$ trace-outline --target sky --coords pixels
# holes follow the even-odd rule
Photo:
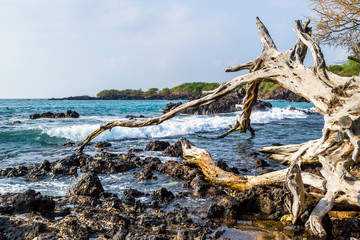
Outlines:
[[[295,43],[297,38],[292,28],[296,19],[305,20],[311,13],[307,0],[256,0],[250,1],[228,0],[223,1],[213,0],[95,0],[0,0],[0,98],[44,98],[86,95],[94,96],[103,89],[141,89],[173,87],[185,82],[224,82],[244,73],[225,73],[223,68],[246,62],[260,55],[262,50],[255,22],[257,15],[266,26],[280,51],[289,50]],[[348,54],[345,49],[322,46],[327,65],[341,63],[346,60]],[[311,65],[311,58],[305,63]]]

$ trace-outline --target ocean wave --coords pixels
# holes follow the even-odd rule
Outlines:
[[[146,138],[159,138],[172,136],[185,135],[198,132],[210,132],[225,129],[230,125],[235,123],[235,114],[225,114],[221,115],[195,116],[184,115],[169,120],[159,125],[140,128],[114,128],[110,131],[107,131],[97,137],[98,142],[99,141]],[[251,117],[252,124],[264,124],[285,119],[293,119],[306,118],[307,116],[303,111],[286,108],[279,108],[275,107],[270,110],[263,112],[254,112]],[[44,130],[50,137],[66,138],[73,141],[83,141],[88,135],[100,126],[97,124],[84,124],[82,125],[78,125],[55,127],[45,130]]]

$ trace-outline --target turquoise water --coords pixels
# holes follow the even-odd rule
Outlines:
[[[75,153],[77,146],[65,147],[61,145],[70,141],[78,143],[84,139],[101,124],[111,120],[126,120],[125,115],[144,115],[148,117],[161,116],[161,111],[170,101],[157,100],[107,101],[96,100],[92,101],[70,101],[30,99],[0,99],[0,169],[22,165],[29,165],[42,162],[44,160],[55,161]],[[225,139],[213,140],[197,138],[198,134],[210,137],[219,135],[226,131],[229,125],[234,125],[236,113],[202,116],[180,115],[157,126],[146,127],[140,129],[114,128],[111,132],[107,131],[93,141],[108,141],[112,143],[111,151],[118,152],[126,152],[131,148],[137,148],[144,149],[146,144],[152,139],[158,139],[175,143],[181,137],[188,138],[199,147],[207,149],[212,155],[215,160],[222,159],[230,165],[241,169],[248,168],[247,174],[258,174],[257,170],[252,168],[254,159],[248,158],[248,154],[273,143],[291,144],[300,143],[320,137],[323,120],[322,116],[316,114],[308,115],[300,110],[290,109],[290,105],[300,109],[310,109],[313,104],[305,103],[292,103],[280,101],[271,101],[274,107],[266,112],[253,112],[252,117],[252,125],[256,132],[256,137],[252,138],[249,134],[242,134],[234,133]],[[0,179],[0,193],[7,192],[19,192],[31,188],[48,195],[63,195],[74,180],[71,176],[61,178],[50,178],[37,183],[30,182],[22,178]],[[176,188],[179,184],[165,176],[159,175],[160,182],[137,183],[132,176],[133,171],[126,173],[101,176],[105,189],[120,194],[127,187],[136,185],[146,191],[157,189],[162,185],[170,185]],[[69,109],[79,112],[81,118],[75,119],[29,119],[29,115],[50,111],[54,113],[65,112]],[[144,157],[149,155],[159,157],[164,161],[170,159],[161,157],[161,153],[153,152],[142,152],[139,157]],[[97,150],[92,145],[85,148],[85,153],[95,154]],[[12,121],[20,120],[21,124],[12,125]],[[277,163],[273,163],[275,167],[283,167]]]

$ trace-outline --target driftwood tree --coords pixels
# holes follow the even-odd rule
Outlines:
[[[249,73],[235,78],[223,84],[213,91],[201,98],[182,105],[162,116],[139,122],[132,122],[112,121],[102,126],[86,138],[79,149],[80,153],[88,142],[104,131],[118,126],[127,127],[139,127],[157,125],[181,113],[185,110],[210,103],[233,91],[242,84],[247,84],[247,93],[243,101],[244,109],[242,114],[236,119],[236,123],[222,137],[227,135],[234,131],[244,132],[248,130],[254,133],[250,125],[251,105],[256,100],[259,83],[265,81],[273,82],[305,98],[314,104],[318,113],[324,115],[324,123],[322,138],[296,145],[265,147],[259,151],[272,154],[273,158],[290,163],[290,168],[258,176],[238,176],[224,171],[216,167],[210,155],[206,150],[197,148],[186,139],[181,140],[186,162],[198,165],[207,177],[216,184],[224,185],[234,189],[241,190],[248,189],[255,185],[263,185],[284,182],[294,197],[290,209],[295,221],[306,208],[304,200],[305,193],[304,184],[320,189],[326,192],[313,210],[306,224],[307,229],[313,234],[323,237],[327,234],[322,226],[322,218],[336,204],[360,207],[360,181],[349,173],[350,166],[359,160],[360,134],[360,77],[342,77],[331,73],[327,69],[323,55],[319,46],[310,35],[311,29],[300,21],[296,21],[294,30],[299,39],[292,49],[284,52],[279,52],[263,23],[257,18],[256,23],[263,48],[262,55],[249,62],[228,68],[226,72],[232,72],[248,69]],[[321,177],[305,172],[301,172],[300,167],[302,163],[318,161],[322,164]],[[308,48],[312,54],[313,65],[310,69],[303,64]]]

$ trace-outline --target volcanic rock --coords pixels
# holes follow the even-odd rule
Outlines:
[[[72,196],[81,195],[93,197],[97,198],[101,195],[100,194],[104,192],[104,190],[99,178],[98,177],[95,173],[90,172],[84,174],[80,176],[67,192],[67,196]]]
[[[148,151],[163,151],[169,146],[170,146],[169,142],[156,140],[152,140],[154,141],[149,142],[146,146],[145,150]]]

